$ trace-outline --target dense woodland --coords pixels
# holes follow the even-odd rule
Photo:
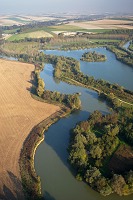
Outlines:
[[[82,56],[81,60],[83,61],[92,62],[102,62],[107,60],[105,59],[107,59],[105,55],[100,54],[94,51],[92,52],[85,52]]]
[[[69,160],[76,170],[77,174],[76,178],[79,180],[83,180],[87,182],[90,186],[105,196],[115,192],[120,196],[129,194],[133,193],[133,163],[127,166],[127,172],[126,170],[121,174],[121,168],[119,168],[119,171],[111,171],[109,167],[109,163],[112,157],[117,151],[120,147],[124,148],[124,141],[127,141],[126,147],[127,149],[128,144],[133,144],[133,126],[132,122],[133,116],[133,109],[122,109],[117,113],[113,113],[109,115],[104,116],[98,111],[93,112],[88,119],[88,120],[81,122],[73,129],[71,133],[71,137],[69,149]],[[124,162],[128,162],[128,154],[126,160],[127,161],[121,161],[124,166]],[[116,159],[122,159],[123,155],[121,153],[121,157]],[[132,155],[133,150],[130,150]],[[131,161],[131,157],[130,159],[129,164]]]

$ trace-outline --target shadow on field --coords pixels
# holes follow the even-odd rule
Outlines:
[[[23,191],[22,188],[21,181],[11,172],[7,171],[8,174],[11,181],[11,187],[9,189],[5,184],[3,187],[3,194],[0,194],[0,200],[20,200],[24,199],[24,197],[22,191]],[[14,189],[14,192],[11,191],[11,189],[12,188]]]

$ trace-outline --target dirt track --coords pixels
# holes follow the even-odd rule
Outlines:
[[[29,64],[21,63],[13,61],[8,61],[0,59],[0,199],[23,199],[22,186],[21,187],[19,168],[19,162],[18,164],[20,152],[24,141],[33,127],[40,122],[55,112],[60,109],[59,107],[52,105],[36,101],[30,95],[29,90],[31,86],[30,79],[31,73],[34,69],[34,66]]]

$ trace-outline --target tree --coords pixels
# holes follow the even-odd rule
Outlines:
[[[126,184],[125,180],[122,175],[120,175],[114,174],[112,180],[111,181],[111,185],[113,189],[117,194],[121,196],[125,194],[128,189],[128,185]]]
[[[37,75],[38,82],[37,93],[40,98],[44,92],[45,83],[44,83],[43,79],[42,79],[38,76]]]
[[[94,158],[100,158],[102,154],[102,151],[99,145],[97,143],[96,145],[92,145],[90,149],[90,153],[93,159]]]
[[[99,193],[102,194],[104,196],[110,195],[113,191],[112,190],[112,189],[108,183],[108,181],[105,177],[101,176],[100,176],[96,182],[95,185],[97,187],[97,191],[101,192]]]
[[[100,171],[98,171],[100,170],[95,167],[89,167],[91,168],[87,170],[85,176],[86,182],[92,185],[93,185],[93,182],[95,185],[95,182],[101,175]]]

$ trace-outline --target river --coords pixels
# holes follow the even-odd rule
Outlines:
[[[42,192],[46,200],[101,200],[106,199],[98,193],[91,189],[89,186],[82,182],[77,181],[74,176],[72,172],[71,166],[67,163],[68,154],[67,149],[69,141],[69,133],[70,129],[74,127],[79,121],[87,119],[94,110],[98,110],[105,114],[110,112],[108,107],[105,101],[99,100],[97,92],[92,90],[76,86],[71,85],[57,80],[53,78],[53,68],[51,64],[46,64],[44,69],[41,73],[41,78],[45,80],[46,89],[59,91],[63,93],[67,93],[71,94],[77,92],[81,93],[80,99],[81,97],[82,106],[81,110],[74,113],[60,120],[56,123],[51,126],[45,134],[45,140],[41,143],[37,149],[35,156],[35,166],[36,172],[41,178],[42,188]],[[107,55],[107,61],[103,63],[89,63],[80,61],[81,65],[81,71],[87,74],[92,75],[96,78],[101,78],[109,81],[113,83],[117,83],[127,88],[128,89],[133,90],[133,69],[124,64],[123,64],[116,60],[114,54],[108,51],[104,48],[97,48],[93,49],[89,49],[88,51],[93,50]],[[50,51],[44,51],[48,54],[61,55],[72,57],[80,60],[81,55],[88,50],[68,51],[56,51],[58,50]],[[130,196],[124,197],[120,197],[114,194],[105,198],[108,200],[120,200],[118,199],[126,200],[130,200],[133,198]]]

